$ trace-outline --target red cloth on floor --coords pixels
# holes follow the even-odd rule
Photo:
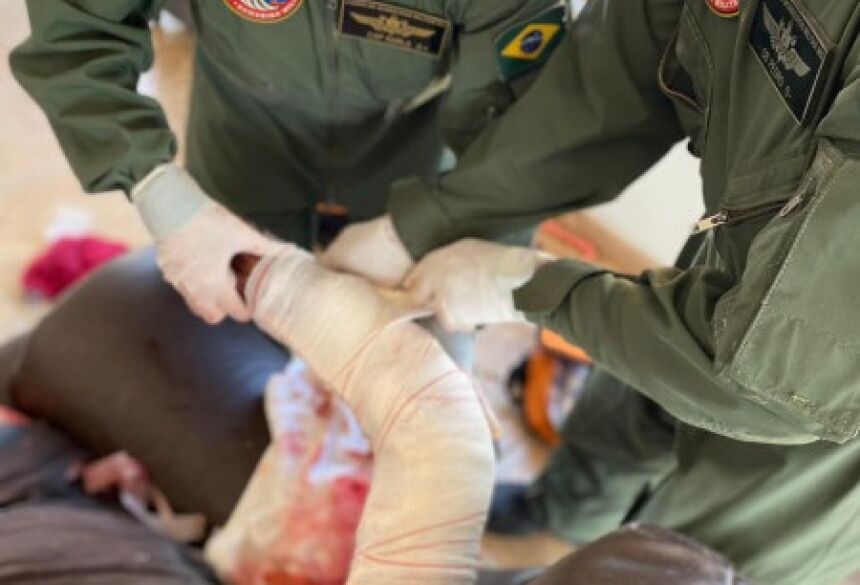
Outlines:
[[[24,289],[29,293],[36,293],[48,299],[54,299],[70,286],[95,269],[110,260],[125,253],[129,250],[128,246],[96,237],[65,237],[52,244],[46,252],[36,258],[26,269],[22,278]]]

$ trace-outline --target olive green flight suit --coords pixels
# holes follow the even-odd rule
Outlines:
[[[688,137],[691,152],[700,158],[707,214],[678,267],[648,271],[636,278],[622,277],[573,260],[549,264],[515,294],[517,306],[533,321],[556,330],[583,347],[618,381],[599,374],[568,428],[569,437],[538,486],[537,502],[553,528],[573,538],[590,538],[624,518],[637,494],[651,494],[634,512],[633,518],[674,528],[728,555],[753,582],[765,585],[829,585],[860,567],[860,251],[860,3],[852,0],[591,0],[529,91],[463,155],[456,171],[429,182],[413,181],[393,192],[391,207],[396,226],[415,256],[468,234],[491,238],[559,212],[608,201],[659,159],[677,141]],[[674,418],[674,432],[663,415],[625,389],[625,384],[656,402]]]
[[[198,36],[187,148],[187,167],[205,190],[232,210],[285,239],[310,246],[317,227],[315,208],[320,201],[347,206],[352,219],[368,219],[384,212],[390,184],[398,178],[434,176],[439,170],[445,145],[460,153],[493,117],[499,116],[523,91],[562,35],[528,47],[516,71],[507,71],[500,53],[505,35],[530,22],[564,18],[560,0],[240,0],[201,0],[192,2]],[[129,190],[157,165],[174,159],[177,143],[157,102],[134,91],[139,75],[151,65],[153,55],[148,24],[163,4],[162,0],[28,0],[32,36],[11,55],[12,71],[45,111],[76,174],[88,191]],[[283,19],[264,22],[253,16],[261,5],[292,8]]]

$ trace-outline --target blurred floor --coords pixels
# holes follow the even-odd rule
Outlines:
[[[20,286],[20,276],[26,263],[48,243],[48,232],[68,226],[91,226],[93,233],[135,246],[146,243],[149,239],[134,210],[121,193],[85,195],[71,172],[44,116],[14,80],[9,70],[8,53],[26,37],[29,29],[23,1],[0,0],[5,17],[0,22],[0,126],[3,130],[0,142],[0,341],[26,329],[45,312],[46,304],[23,296]],[[191,63],[191,36],[184,34],[165,34],[159,30],[154,34],[159,56],[155,69],[142,80],[141,86],[144,91],[157,94],[166,108],[174,128],[182,129],[186,113],[187,82]]]

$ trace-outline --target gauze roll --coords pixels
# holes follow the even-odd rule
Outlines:
[[[285,245],[278,253],[263,258],[250,277],[246,291],[254,320],[262,329],[300,355],[322,381],[349,404],[370,441],[375,459],[370,495],[359,526],[356,549],[348,581],[350,585],[440,584],[457,585],[475,582],[480,540],[494,482],[494,456],[489,428],[471,380],[452,361],[430,333],[410,321],[411,310],[381,295],[366,280],[324,269],[309,254]]]

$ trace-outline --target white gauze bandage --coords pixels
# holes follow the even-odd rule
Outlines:
[[[429,332],[410,321],[410,310],[380,295],[366,280],[322,268],[310,254],[286,245],[279,253],[263,258],[250,277],[246,291],[255,322],[271,336],[293,349],[332,390],[350,404],[370,441],[375,456],[371,490],[359,528],[356,548],[348,585],[397,585],[402,584],[453,585],[474,583],[482,533],[494,481],[494,455],[489,427],[472,382],[453,362]]]

